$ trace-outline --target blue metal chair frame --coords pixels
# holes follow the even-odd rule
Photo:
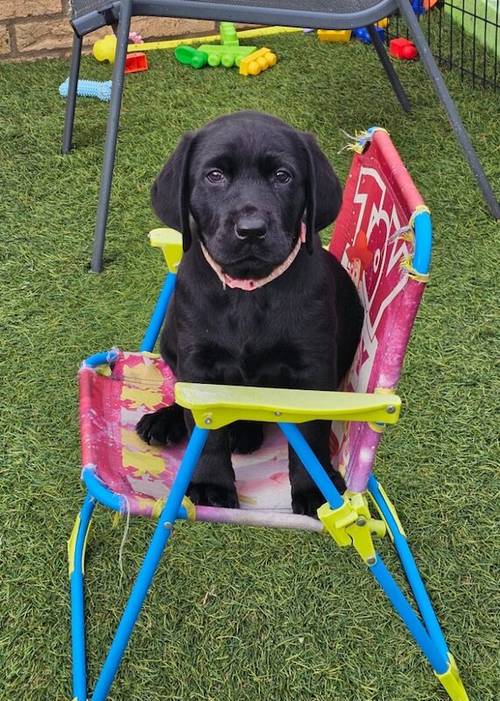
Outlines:
[[[208,436],[208,429],[195,426],[182,461],[121,618],[112,643],[91,697],[87,696],[84,599],[84,567],[85,549],[89,526],[96,503],[121,513],[125,511],[124,499],[107,488],[91,470],[85,470],[82,477],[87,491],[83,506],[77,518],[68,546],[70,570],[73,681],[73,701],[105,701],[158,566],[177,519],[186,519],[188,515],[182,503],[195,468]],[[404,623],[453,701],[467,701],[467,696],[404,533],[395,514],[394,509],[373,474],[368,483],[369,492],[385,522],[391,536],[416,602],[420,617],[415,611],[386,567],[378,552],[366,562],[371,573]],[[279,423],[279,427],[319,489],[331,509],[339,509],[345,502],[295,424]],[[176,275],[170,271],[166,277],[148,327],[141,344],[141,351],[153,351],[171,297],[175,287]],[[415,218],[415,233],[416,241],[413,267],[419,274],[428,274],[431,245],[431,220],[428,212],[423,212]],[[84,361],[87,366],[95,367],[113,361],[114,351],[92,355]]]

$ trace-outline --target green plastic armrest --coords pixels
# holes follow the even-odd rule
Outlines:
[[[343,392],[336,392],[231,386],[188,383],[178,382],[175,386],[175,397],[178,404],[192,411],[197,426],[212,429],[219,428],[238,420],[300,423],[317,419],[367,422],[381,424],[395,424],[399,419],[401,400],[397,395],[383,391],[370,394]]]

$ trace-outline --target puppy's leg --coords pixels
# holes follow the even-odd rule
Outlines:
[[[289,470],[290,476],[293,513],[304,514],[316,517],[317,510],[326,500],[316,486],[307,472],[293,449],[289,446]],[[321,464],[325,469],[339,491],[343,493],[346,488],[345,483],[341,475],[331,467],[329,452],[329,445],[330,421],[313,421],[300,424],[299,429],[309,444]]]
[[[187,435],[187,429],[184,418],[184,409],[175,403],[167,407],[162,408],[153,413],[145,414],[136,425],[136,432],[146,443],[151,444],[151,441],[164,445],[180,442]]]
[[[230,435],[229,426],[215,430],[211,430],[187,492],[190,499],[196,504],[229,508],[238,508],[239,503],[235,485],[235,476],[231,461],[230,444]],[[185,421],[191,434],[194,424],[191,412],[185,410]]]
[[[232,453],[245,454],[251,453],[257,450],[261,447],[264,438],[262,424],[252,421],[238,421],[230,425],[229,429],[230,433],[230,448]]]

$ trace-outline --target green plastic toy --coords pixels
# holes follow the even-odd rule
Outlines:
[[[240,46],[238,37],[234,23],[230,22],[221,22],[219,26],[219,31],[221,42],[220,44],[203,44],[196,49],[190,46],[181,45],[176,48],[174,52],[175,58],[181,63],[185,65],[189,65],[197,69],[204,67],[207,64],[212,67],[222,66],[228,68],[235,66],[239,66],[240,61],[247,56],[256,51],[256,46]]]
[[[208,65],[214,67],[221,65],[227,68],[233,67],[234,65],[238,66],[241,59],[256,51],[256,46],[238,46],[216,45],[208,45],[199,46],[199,51],[208,55]]]
[[[239,65],[240,60],[256,50],[256,47],[240,47],[238,37],[234,23],[230,22],[221,22],[219,28],[221,43],[217,45],[205,44],[199,47],[200,51],[208,54],[208,65],[215,67],[221,65],[228,68]]]
[[[203,68],[207,63],[209,58],[207,53],[190,46],[177,46],[174,52],[175,57],[181,64],[188,65],[196,69]]]

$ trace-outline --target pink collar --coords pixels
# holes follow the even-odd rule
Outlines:
[[[221,267],[210,255],[204,245],[200,242],[201,249],[205,258],[222,283],[224,290],[227,286],[232,289],[238,289],[246,291],[252,291],[265,285],[283,274],[291,265],[298,254],[300,249],[306,238],[306,227],[302,222],[300,235],[294,247],[286,259],[271,272],[268,276],[258,279],[242,279],[234,278],[223,272]]]

